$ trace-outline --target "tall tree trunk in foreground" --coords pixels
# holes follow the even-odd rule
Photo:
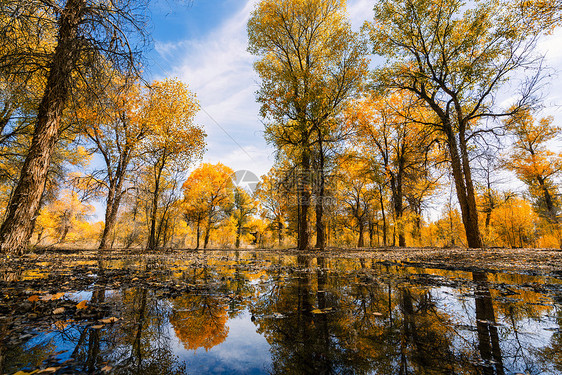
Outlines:
[[[317,174],[318,181],[319,187],[318,185],[316,200],[315,204],[316,218],[316,249],[324,250],[326,241],[325,236],[325,226],[323,220],[324,208],[325,186],[324,156],[324,152],[322,140],[322,134],[319,128],[318,130],[319,154],[319,162]]]
[[[117,215],[119,208],[122,195],[121,188],[121,183],[116,187],[110,188],[108,195],[105,216],[104,228],[98,249],[102,250],[103,249],[112,248],[107,244],[110,234],[114,230],[117,219]]]
[[[0,252],[23,253],[27,246],[33,230],[33,218],[37,211],[44,190],[53,151],[59,137],[60,121],[64,107],[69,95],[72,71],[79,56],[79,40],[77,40],[77,32],[86,0],[68,0],[63,11],[60,15],[59,24],[58,42],[51,65],[44,94],[38,110],[37,120],[31,144],[20,174],[20,178],[7,209],[7,215],[0,229]]]
[[[445,122],[444,126],[446,133],[453,175],[457,196],[461,210],[462,219],[464,226],[467,239],[468,248],[482,248],[482,243],[478,222],[478,214],[470,168],[467,147],[467,143],[464,135],[464,131],[460,130],[458,142],[449,122]]]
[[[301,161],[301,172],[299,177],[298,175],[298,206],[300,210],[298,233],[298,250],[307,250],[309,246],[308,225],[308,211],[310,203],[310,183],[309,179],[310,167],[310,159],[308,151],[304,151]]]

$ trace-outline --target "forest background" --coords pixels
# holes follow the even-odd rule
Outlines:
[[[305,66],[293,77],[278,69],[279,63],[294,61],[294,55],[272,64],[272,52],[280,43],[266,44],[279,22],[271,1],[225,2],[220,4],[153,1],[146,10],[135,2],[117,1],[110,10],[100,1],[75,1],[49,3],[38,2],[7,2],[2,11],[2,70],[1,197],[4,223],[0,235],[2,251],[22,252],[30,246],[179,248],[192,247],[277,246],[307,248],[311,246],[456,246],[561,247],[559,177],[561,165],[557,70],[561,65],[558,1],[495,2],[411,1],[402,6],[392,1],[373,2],[343,1],[284,1],[280,9],[313,23],[323,16],[328,21],[317,48],[306,51],[323,64]],[[432,50],[416,68],[414,51],[425,36],[429,42],[436,35],[443,36],[441,49],[451,48],[447,67]],[[404,22],[402,11],[420,16],[412,47],[388,36],[407,38],[414,21]],[[282,85],[300,79],[317,84],[305,96],[284,95],[295,88]],[[467,141],[465,151],[460,143],[458,170],[444,123],[448,119],[457,142]],[[53,73],[68,77],[67,86],[48,102]],[[445,76],[444,83],[425,73],[433,61]],[[430,93],[426,99],[418,88],[420,73]],[[69,26],[66,55],[62,53],[64,25]],[[461,17],[475,29],[457,31]],[[64,69],[54,69],[57,61],[75,61]],[[85,22],[79,18],[89,11],[98,18]],[[59,111],[56,130],[53,126],[52,110]],[[49,155],[36,150],[42,143]],[[483,46],[490,55],[479,54]],[[34,166],[36,172],[21,173]]]

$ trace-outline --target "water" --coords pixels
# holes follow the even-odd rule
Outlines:
[[[55,260],[36,262],[35,266],[16,274],[11,270],[3,270],[2,330],[3,338],[0,348],[0,372],[9,374],[48,368],[59,373],[177,374],[491,374],[562,374],[562,280],[546,276],[532,276],[521,274],[473,272],[417,268],[365,259],[280,255],[251,252],[193,253],[182,258],[129,256],[83,259],[61,256]],[[29,302],[30,296],[44,297],[56,285],[66,293],[57,300]],[[9,318],[8,306],[14,306],[17,297],[27,308]],[[51,309],[66,305],[65,313],[53,315]],[[89,307],[80,310],[74,307],[84,299]],[[116,323],[102,322],[109,318],[117,318]],[[171,284],[181,292],[170,293]]]

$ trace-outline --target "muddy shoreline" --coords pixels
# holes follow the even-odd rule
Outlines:
[[[257,252],[262,254],[319,257],[359,259],[366,259],[412,266],[416,267],[471,271],[496,272],[500,271],[522,273],[532,275],[543,275],[547,274],[562,275],[562,249],[534,249],[522,248],[512,249],[504,248],[482,249],[448,248],[406,248],[389,247],[385,248],[373,248],[353,249],[331,248],[321,251],[313,249],[304,251],[295,249],[209,249],[205,250],[183,249],[169,249],[154,251],[148,251],[141,249],[118,249],[106,251],[75,249],[41,249],[20,257],[0,255],[1,265],[13,265],[30,266],[38,262],[55,260],[59,254],[67,258],[90,260],[101,257],[105,259],[128,257],[145,257],[157,259],[179,260],[192,258],[195,254],[210,254],[224,252]]]

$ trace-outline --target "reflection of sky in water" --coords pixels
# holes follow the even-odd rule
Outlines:
[[[174,336],[174,354],[187,364],[187,368],[190,373],[211,374],[258,374],[267,373],[271,363],[268,343],[264,337],[256,332],[256,326],[251,322],[249,313],[245,311],[238,316],[227,321],[229,332],[228,336],[224,342],[206,351],[203,347],[193,351],[187,351],[179,340]]]
[[[552,301],[560,292],[537,292],[531,285],[558,284],[561,280],[502,274],[490,275],[484,295],[472,282],[473,275],[468,272],[393,267],[384,269],[373,262],[373,268],[364,270],[357,261],[331,259],[326,264],[327,274],[320,273],[312,264],[300,265],[283,263],[283,268],[257,269],[253,263],[226,258],[209,265],[205,272],[212,294],[187,293],[179,297],[168,299],[154,291],[148,293],[138,288],[107,290],[103,292],[103,317],[115,316],[124,318],[119,323],[105,326],[99,330],[99,340],[100,363],[108,363],[125,368],[134,351],[131,343],[135,337],[140,310],[145,320],[142,324],[143,356],[158,363],[162,357],[149,355],[164,342],[178,363],[184,363],[189,374],[259,374],[275,372],[277,362],[287,359],[282,370],[290,369],[291,361],[299,356],[309,361],[314,354],[316,364],[325,362],[323,356],[341,355],[336,369],[353,373],[362,371],[346,361],[355,353],[355,341],[366,345],[356,352],[373,350],[370,355],[378,356],[377,350],[387,350],[390,356],[393,352],[387,346],[387,340],[397,343],[405,342],[408,350],[419,350],[418,354],[429,354],[406,342],[410,339],[407,325],[418,331],[419,337],[428,339],[420,346],[440,350],[444,347],[431,345],[432,338],[440,335],[449,350],[471,361],[478,358],[482,339],[478,337],[476,299],[486,296],[495,318],[506,373],[553,374],[557,372],[543,372],[540,364],[533,363],[537,358],[537,351],[552,346],[560,329],[558,318],[561,307]],[[36,336],[27,340],[23,347],[26,352],[42,352],[23,366],[37,366],[51,353],[55,353],[59,363],[69,359],[76,348],[82,332],[90,325],[98,323],[92,318],[69,324],[63,331],[52,325],[50,331],[42,332],[35,326]],[[207,350],[202,346],[195,350],[187,350],[186,342],[196,330],[184,332],[183,343],[178,330],[193,324],[190,313],[201,310],[202,300],[209,304],[208,313],[225,319],[227,336],[218,341]],[[362,304],[370,306],[365,316],[371,318],[372,331],[350,331],[361,324]],[[79,291],[66,294],[64,298],[75,303],[95,297],[91,291]],[[194,277],[188,281],[195,284],[201,280],[200,269],[185,268],[185,276]],[[311,313],[311,309],[320,307],[320,295],[324,297],[323,306],[330,309],[328,314]],[[84,337],[82,352],[84,358],[90,336]],[[329,352],[321,352],[324,333]],[[273,263],[260,261],[255,264],[270,267]],[[392,295],[391,304],[387,302],[389,287]],[[411,305],[412,312],[407,312],[406,298]],[[256,322],[252,321],[248,308],[255,314]],[[411,275],[435,275],[416,279]],[[389,360],[396,365],[400,359],[396,357]],[[460,280],[459,284],[449,284],[452,279]],[[296,308],[303,301],[307,302],[304,308]],[[321,330],[321,321],[326,323],[325,331]],[[145,307],[139,301],[144,294]],[[305,333],[301,337],[295,333],[300,330]],[[389,307],[392,311],[392,323],[389,318]],[[317,293],[321,282],[323,293]],[[481,305],[479,313],[488,307]],[[236,316],[227,320],[228,313]],[[297,338],[302,345],[294,345]],[[517,291],[512,293],[505,285]]]
[[[541,370],[531,363],[533,353],[531,352],[548,346],[554,333],[551,327],[558,328],[556,318],[552,315],[537,313],[534,318],[523,318],[514,323],[509,317],[496,312],[495,316],[500,340],[500,347],[503,354],[504,365],[516,374],[534,373],[541,373]],[[451,317],[450,323],[456,328],[458,334],[455,340],[455,347],[460,348],[469,346],[474,350],[478,348],[478,340],[476,327],[477,321],[474,295],[471,293],[469,298],[465,293],[470,291],[466,290],[462,292],[450,287],[439,287],[431,289],[438,309]],[[517,353],[510,357],[506,353]],[[513,325],[515,323],[515,330]]]

